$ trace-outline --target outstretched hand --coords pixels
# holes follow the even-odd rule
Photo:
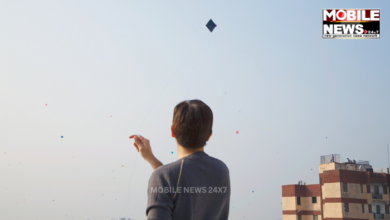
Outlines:
[[[146,161],[151,160],[154,156],[151,149],[150,142],[149,140],[140,135],[132,135],[128,138],[133,139],[134,137],[134,145],[137,150]]]
[[[150,163],[154,170],[158,168],[159,166],[163,165],[161,162],[156,159],[152,152],[152,151],[149,140],[140,135],[132,135],[128,138],[133,139],[135,140],[134,145],[137,150],[146,161]]]

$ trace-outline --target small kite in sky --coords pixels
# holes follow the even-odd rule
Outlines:
[[[207,22],[206,26],[210,31],[211,33],[213,31],[216,26],[217,28],[217,26],[212,20],[211,18],[208,23]]]
[[[60,137],[63,138],[63,136]]]
[[[236,134],[240,133],[238,132],[240,131],[236,131]]]
[[[173,151],[170,153],[173,154]]]
[[[124,165],[121,166],[124,167]]]
[[[45,104],[46,106],[48,105],[46,104]]]

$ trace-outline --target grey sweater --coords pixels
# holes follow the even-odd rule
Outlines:
[[[146,212],[147,220],[227,220],[229,213],[230,191],[230,182],[229,171],[226,165],[221,161],[215,158],[209,156],[203,152],[197,152],[174,162],[160,167],[153,172],[149,181],[148,192],[148,202]]]

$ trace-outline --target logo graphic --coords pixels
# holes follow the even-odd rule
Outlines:
[[[323,39],[380,39],[380,9],[324,9],[322,14],[323,26]]]

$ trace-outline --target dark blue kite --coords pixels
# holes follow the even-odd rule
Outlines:
[[[208,23],[207,22],[206,26],[210,31],[211,33],[217,25],[210,19]]]

